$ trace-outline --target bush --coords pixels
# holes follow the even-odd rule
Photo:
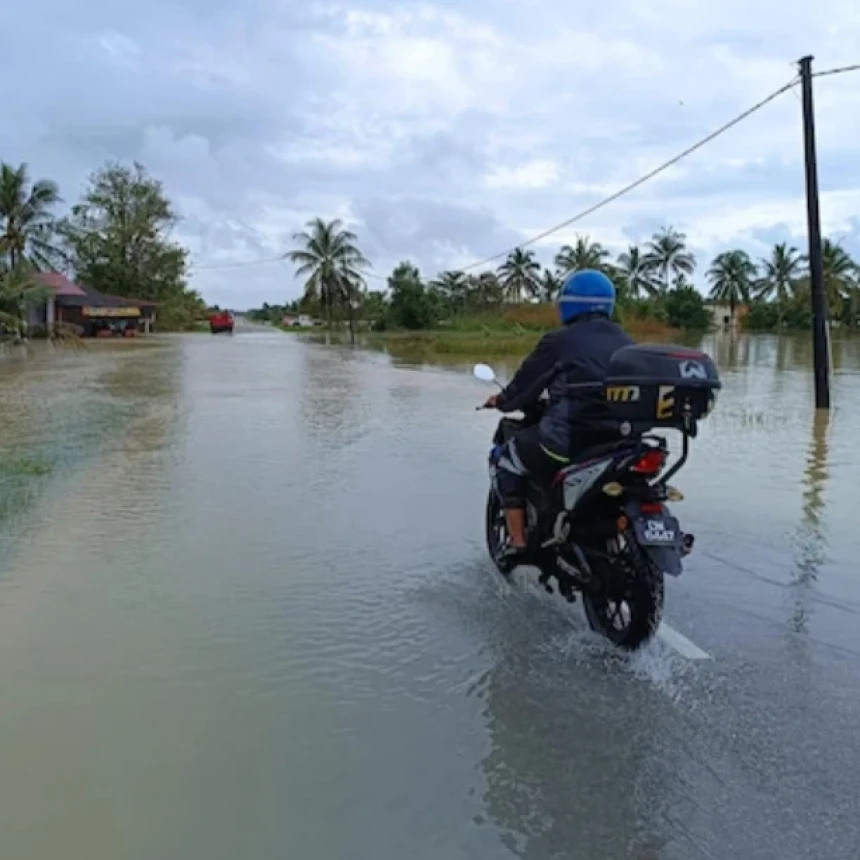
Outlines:
[[[693,330],[707,330],[711,323],[711,317],[705,305],[702,295],[692,286],[681,286],[673,289],[666,294],[662,301],[666,316],[666,320],[671,327],[675,328]]]
[[[754,301],[749,306],[749,310],[742,320],[742,326],[746,331],[755,332],[773,331],[777,328],[778,320],[778,311],[774,304],[761,301]]]
[[[526,329],[540,330],[551,329],[559,325],[558,311],[554,303],[542,303],[540,304],[521,304],[510,306],[502,312],[501,317],[507,323],[520,326]]]

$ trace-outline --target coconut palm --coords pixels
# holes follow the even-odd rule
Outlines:
[[[434,280],[430,283],[431,287],[439,291],[449,305],[455,309],[460,309],[466,304],[469,288],[469,280],[464,272],[450,270],[443,272]]]
[[[54,242],[57,224],[50,209],[61,201],[57,185],[52,181],[43,178],[30,184],[28,168],[24,162],[15,168],[5,162],[0,165],[0,261],[4,261],[9,269],[15,270],[19,263],[25,261],[34,269],[52,269],[61,258],[61,254]]]
[[[308,222],[305,230],[294,235],[294,241],[300,246],[284,256],[297,267],[295,277],[305,277],[305,301],[319,300],[325,305],[329,328],[332,324],[332,312],[335,304],[344,301],[345,295],[348,306],[352,308],[351,295],[352,286],[362,281],[361,272],[370,265],[358,247],[356,234],[345,229],[340,218],[327,223],[319,217]]]
[[[795,293],[799,281],[803,276],[805,268],[805,259],[796,248],[789,246],[785,243],[779,243],[773,247],[770,258],[760,260],[761,278],[757,285],[759,297],[763,299],[775,298],[777,310],[778,327],[782,328],[785,308]]]
[[[824,239],[822,247],[823,286],[829,314],[833,318],[841,316],[845,300],[851,297],[853,290],[857,288],[858,276],[858,266],[851,257],[840,244],[829,239]]]
[[[626,252],[619,255],[617,266],[618,271],[626,286],[628,294],[634,298],[639,298],[642,293],[652,296],[659,292],[659,286],[654,276],[654,269],[645,262],[645,256],[638,246],[631,245]]]
[[[545,269],[536,285],[536,289],[533,295],[541,301],[549,303],[555,301],[558,297],[561,288],[562,278],[550,269]]]
[[[647,243],[643,263],[647,268],[659,274],[662,282],[661,287],[661,292],[668,292],[672,277],[680,274],[691,275],[695,269],[696,263],[694,255],[686,249],[686,234],[680,232],[671,227],[664,227]]]
[[[824,239],[822,243],[822,261],[824,294],[829,319],[839,318],[844,310],[846,299],[850,302],[854,301],[854,294],[860,284],[860,270],[857,265],[840,244],[829,239]],[[800,300],[809,300],[811,285],[809,270],[796,284],[795,293]]]
[[[732,321],[734,320],[735,310],[738,305],[749,300],[750,294],[757,277],[757,268],[747,253],[741,249],[720,253],[713,261],[706,275],[712,284],[711,298],[729,304]]]
[[[471,275],[468,277],[469,287],[469,291],[476,304],[480,306],[485,306],[501,302],[503,295],[503,289],[496,274],[492,272],[483,272],[478,275]]]
[[[594,269],[603,271],[607,269],[607,260],[609,253],[601,244],[591,242],[588,236],[577,236],[574,246],[566,245],[562,246],[554,260],[556,266],[562,274],[566,274],[584,269]]]
[[[355,344],[355,312],[361,305],[368,285],[360,273],[344,265],[337,273],[336,284],[336,296],[343,307],[346,311],[351,343]]]
[[[511,252],[506,260],[500,267],[498,271],[500,282],[509,300],[515,302],[520,302],[524,292],[531,294],[535,292],[540,271],[540,265],[535,259],[533,251],[518,248]]]
[[[14,268],[3,268],[0,272],[0,327],[7,332],[20,336],[25,335],[27,328],[27,309],[46,303],[50,295],[50,291],[40,284],[34,276],[36,273],[34,267],[25,260],[20,260]]]

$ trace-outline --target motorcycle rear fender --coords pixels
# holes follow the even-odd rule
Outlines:
[[[680,576],[683,571],[681,547],[653,547],[647,546],[642,548],[657,569],[665,575],[676,577]],[[631,519],[642,517],[641,504],[639,500],[631,499],[626,502],[624,508],[626,515]],[[671,515],[668,506],[663,502],[663,510],[666,515]]]

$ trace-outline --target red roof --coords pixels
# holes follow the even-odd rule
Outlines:
[[[96,305],[120,306],[124,303],[132,306],[151,307],[157,307],[158,303],[149,301],[99,293],[91,288],[77,285],[60,273],[54,272],[40,272],[35,274],[36,279],[43,285],[52,290],[57,297],[72,298],[78,299],[83,298],[89,299]],[[79,305],[86,304],[83,302],[73,302],[69,304]]]
[[[56,296],[74,296],[78,297],[86,295],[85,291],[71,281],[60,273],[54,272],[41,272],[36,275],[37,280],[45,286],[53,290]]]

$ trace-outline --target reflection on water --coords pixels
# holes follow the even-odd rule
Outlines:
[[[705,337],[700,345],[715,358],[722,371],[743,371],[752,366],[768,366],[779,372],[794,371],[812,374],[813,349],[811,337],[805,334],[778,335],[753,335],[728,332],[719,332]],[[837,373],[857,374],[860,366],[860,337],[849,333],[834,332],[830,337],[832,369]]]
[[[797,633],[805,632],[808,627],[810,608],[808,595],[818,578],[819,569],[826,561],[827,541],[822,522],[825,505],[824,491],[829,472],[827,464],[828,452],[827,436],[830,426],[830,411],[816,409],[812,426],[812,438],[802,478],[802,518],[796,534],[795,568],[792,577],[792,592],[794,607],[792,618],[792,627]]]
[[[790,371],[811,375],[813,354],[811,338],[804,334],[778,335],[755,335],[722,331],[702,336],[684,335],[680,342],[706,351],[714,358],[723,373],[744,373],[752,367],[765,368],[775,371],[775,380],[783,381],[783,372]],[[501,357],[493,356],[489,359],[478,352],[473,355],[439,354],[393,340],[370,342],[371,347],[389,355],[394,362],[403,366],[440,366],[458,370],[470,370],[475,362],[487,361],[498,371],[501,378],[509,378],[519,365],[522,356]],[[859,374],[860,365],[860,337],[844,332],[835,332],[831,337],[831,362],[835,373]]]
[[[532,860],[577,856],[657,860],[668,837],[665,827],[670,784],[676,782],[672,766],[661,757],[661,747],[673,730],[672,704],[659,690],[644,685],[634,690],[612,662],[572,665],[562,651],[536,653],[528,629],[515,634],[500,653],[485,690],[487,722],[492,748],[481,764],[487,780],[485,799],[487,813],[501,829],[503,843],[515,856]]]

